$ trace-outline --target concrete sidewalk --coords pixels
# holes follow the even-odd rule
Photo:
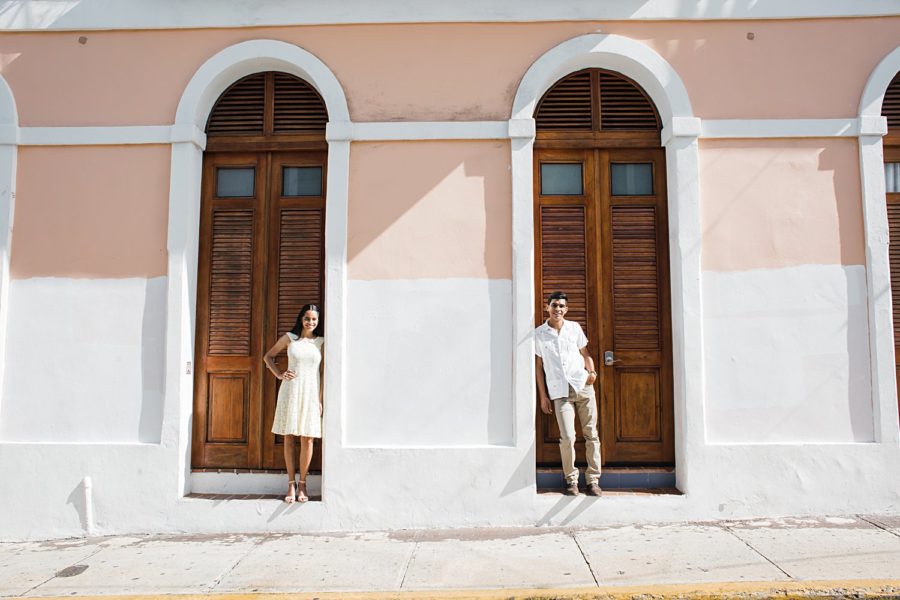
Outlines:
[[[605,527],[584,529],[546,528],[411,531],[316,535],[296,534],[129,536],[0,544],[0,596],[53,596],[300,593],[367,592],[363,597],[390,597],[410,591],[412,597],[627,597],[639,593],[670,597],[846,596],[900,597],[900,516],[862,516],[851,518],[814,518]]]

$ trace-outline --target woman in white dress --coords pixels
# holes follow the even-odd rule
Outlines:
[[[283,500],[288,503],[308,501],[306,480],[312,456],[314,438],[321,438],[323,406],[323,401],[321,380],[322,376],[324,338],[320,329],[320,308],[312,303],[302,306],[293,330],[284,334],[264,356],[265,366],[281,381],[272,429],[273,433],[284,436],[284,454],[289,483],[288,493]],[[299,488],[295,480],[295,437],[300,437],[300,473]],[[288,369],[281,373],[273,359],[287,349]]]

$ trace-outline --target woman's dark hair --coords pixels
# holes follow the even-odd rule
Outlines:
[[[321,309],[318,305],[309,303],[311,304],[306,304],[300,309],[294,326],[290,332],[301,338],[303,329],[302,320],[307,311],[313,311],[318,313],[319,319],[317,326],[313,332],[314,337],[319,337],[324,335],[324,328],[323,313]]]

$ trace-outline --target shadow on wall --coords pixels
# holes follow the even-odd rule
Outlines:
[[[702,210],[703,270],[732,271],[814,264],[863,265],[864,261],[863,227],[856,148],[848,140],[745,140],[710,140],[701,142],[701,189],[704,196]]]
[[[867,442],[873,440],[863,226],[856,143],[849,140],[778,140],[712,141],[701,142],[703,210],[703,251],[705,327],[711,438],[716,441],[839,441]],[[757,427],[737,427],[737,416],[754,421]],[[761,383],[760,373],[767,375],[768,383]]]
[[[166,326],[165,315],[167,285],[165,276],[148,280],[145,289],[141,333],[141,371],[142,391],[138,429],[138,440],[143,443],[159,443],[161,439],[164,404],[165,370],[164,347]]]
[[[488,278],[509,279],[511,284],[512,257],[511,252],[512,238],[511,219],[512,199],[510,178],[511,166],[506,159],[505,169],[498,169],[496,165],[486,165],[480,161],[468,160],[463,164],[465,176],[481,178],[484,182],[484,230],[482,260]],[[489,335],[492,361],[509,360],[509,379],[500,380],[496,377],[491,377],[487,428],[486,435],[490,443],[508,444],[514,441],[514,426],[516,410],[516,399],[513,394],[514,386],[512,363],[515,353],[509,353],[510,331],[496,332],[492,330]],[[511,290],[501,295],[495,286],[489,286],[490,323],[506,322],[505,316],[512,312],[511,299]],[[491,199],[505,199],[506,210],[503,206],[491,207]],[[505,273],[500,265],[494,266],[495,261],[502,264],[504,258],[509,270]],[[512,155],[504,142],[503,156],[508,157]],[[503,252],[504,247],[511,251]]]
[[[706,206],[701,211],[701,222],[702,234],[698,243],[718,239],[720,229],[732,227],[732,220],[741,218],[733,214],[741,209],[743,205],[754,202],[754,189],[763,178],[765,171],[779,159],[776,151],[760,165],[755,165],[755,171],[748,176],[745,172],[741,178],[732,178],[729,184],[729,198],[724,203],[721,197],[713,199],[710,195],[719,196],[715,191],[701,200]],[[701,144],[701,166],[700,171],[701,189],[708,174],[730,170],[732,166],[720,156],[712,160],[704,160],[704,150],[709,151],[709,147],[715,148],[718,144],[706,142]],[[701,248],[701,268],[706,270],[712,257]],[[772,238],[769,231],[757,231],[756,235]],[[734,246],[731,252],[744,250]],[[775,245],[770,239],[769,246]],[[717,252],[723,250],[717,247]]]
[[[833,181],[834,197],[838,221],[838,232],[840,243],[840,253],[841,263],[845,265],[864,264],[864,227],[862,217],[863,211],[861,196],[861,184],[858,170],[859,166],[855,146],[849,154],[832,145],[828,145],[819,152],[818,159],[819,171],[830,173]]]
[[[512,473],[509,479],[501,492],[501,497],[505,497],[511,494],[522,490],[534,486],[535,478],[536,445],[533,437],[527,451],[522,457],[520,462]]]
[[[406,332],[424,344],[411,359],[418,390],[435,390],[413,406],[406,406],[404,398],[393,401],[388,412],[404,411],[404,428],[428,430],[452,423],[466,427],[466,443],[511,444],[513,436],[511,332],[509,322],[511,311],[511,199],[509,175],[509,147],[507,142],[441,142],[354,144],[352,148],[348,241],[348,277],[367,289],[419,290],[415,298],[398,298],[374,311],[374,306],[359,306],[350,320],[361,319],[361,312],[373,311],[369,318],[391,328],[409,325],[409,318],[416,319],[425,302],[430,308],[419,331]],[[388,390],[391,377],[410,378],[389,364],[376,373],[370,360],[367,390]],[[475,422],[457,414],[465,405],[474,410],[466,411],[484,422]],[[358,328],[350,333],[358,349],[361,335],[371,336]],[[482,347],[469,355],[464,351],[467,344]],[[444,442],[452,443],[454,432],[444,432]],[[471,297],[448,298],[445,294],[471,294]],[[367,443],[376,443],[366,434]],[[402,445],[409,440],[393,440]],[[433,336],[426,331],[433,326]]]
[[[471,277],[509,279],[511,275],[511,190],[509,178],[509,144],[505,142],[426,141],[422,142],[358,143],[352,145],[348,242],[349,277],[362,279]]]
[[[72,490],[69,495],[66,502],[68,505],[72,505],[77,514],[82,530],[87,532],[90,525],[87,518],[85,495],[85,485],[83,480],[78,482]]]
[[[872,390],[870,385],[871,373],[868,339],[867,283],[863,272],[856,279],[847,273],[846,284],[847,304],[846,335],[849,365],[848,416],[854,441],[874,441],[874,411]],[[856,161],[848,161],[846,155],[842,156],[832,147],[826,147],[819,154],[819,170],[831,173],[833,177],[840,244],[841,261],[843,265],[864,264],[864,253],[865,237],[862,219],[863,211],[861,193],[861,183]],[[853,394],[854,390],[866,390],[866,394]]]

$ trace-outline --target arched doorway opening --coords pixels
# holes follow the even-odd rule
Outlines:
[[[591,68],[571,73],[551,86],[537,104],[534,151],[535,321],[544,321],[543,305],[550,292],[561,289],[569,294],[570,311],[567,318],[580,322],[589,339],[589,350],[598,367],[598,421],[604,464],[626,466],[673,465],[675,460],[672,340],[665,153],[661,143],[661,120],[655,105],[643,89],[629,78],[610,70]],[[558,427],[554,416],[536,412],[536,457],[538,466],[559,466]],[[577,456],[583,457],[583,443],[576,443]]]
[[[271,432],[278,382],[265,371],[261,358],[268,347],[292,327],[299,308],[307,302],[322,304],[324,289],[324,242],[327,148],[324,131],[329,117],[322,97],[308,82],[288,73],[272,71],[250,74],[233,83],[217,100],[206,123],[207,142],[202,171],[196,324],[192,462],[192,469],[283,469],[282,439]],[[312,470],[320,470],[321,452],[317,443]]]

